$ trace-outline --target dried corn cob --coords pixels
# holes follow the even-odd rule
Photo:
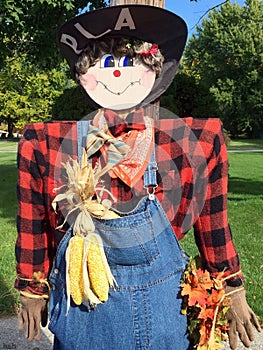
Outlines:
[[[108,300],[109,285],[113,286],[114,282],[114,279],[110,272],[106,259],[103,248],[102,243],[99,236],[95,234],[89,234],[89,244],[87,256],[87,260],[89,276],[91,287],[93,291],[102,302],[104,302]]]
[[[90,310],[90,305],[93,306],[95,306],[101,303],[100,299],[95,295],[91,288],[89,275],[88,273],[87,258],[89,246],[89,239],[86,238],[85,240],[84,247],[83,266],[83,273],[84,293],[84,298],[86,301],[86,305]]]
[[[71,296],[76,305],[80,305],[84,299],[84,295],[83,272],[83,260],[84,242],[82,237],[78,236],[75,236],[70,239],[69,245],[67,249],[68,277],[69,281],[67,283],[69,290]]]

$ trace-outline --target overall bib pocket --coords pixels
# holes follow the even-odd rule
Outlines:
[[[110,220],[95,220],[95,231],[102,239],[106,255],[109,265],[115,269],[122,266],[133,266],[140,267],[152,265],[155,261],[159,257],[160,253],[150,214],[147,210],[133,215],[129,215],[129,219],[126,217]]]

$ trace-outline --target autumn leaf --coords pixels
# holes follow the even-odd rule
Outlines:
[[[216,307],[219,302],[221,301],[225,294],[225,292],[222,288],[222,290],[217,290],[213,289],[211,293],[208,297],[207,300],[207,304],[208,306],[212,306]]]
[[[210,336],[210,337],[207,343],[208,347],[207,350],[216,350],[224,348],[224,345],[219,342],[215,339],[215,334],[212,333]]]
[[[210,274],[207,270],[203,271],[202,269],[198,269],[196,272],[196,276],[198,281],[198,286],[203,289],[208,290],[209,290],[214,287],[214,283],[211,279]]]
[[[198,318],[205,320],[209,319],[213,321],[215,314],[215,310],[216,309],[212,308],[203,307],[200,312],[198,316]]]
[[[207,295],[206,291],[201,288],[191,287],[191,285],[185,284],[184,284],[180,287],[182,287],[182,293],[181,291],[182,296],[188,295],[188,305],[190,306],[194,306],[197,304],[201,306],[202,307],[206,304],[207,300]]]
[[[226,312],[228,311],[229,307],[223,307],[218,314],[216,324],[218,326],[220,326],[220,330],[223,331],[225,331],[229,329],[229,326],[228,321],[225,316]]]
[[[226,311],[229,309],[229,298],[225,296],[225,291],[223,287],[224,277],[227,273],[224,271],[220,272],[213,276],[206,270],[203,270],[197,262],[196,258],[190,258],[190,262],[184,273],[183,280],[184,283],[181,286],[184,299],[184,304],[183,311],[186,312],[188,319],[188,328],[191,339],[197,350],[216,350],[222,348],[222,340],[224,340],[226,336],[228,327],[228,322],[225,316]]]
[[[203,345],[209,340],[210,336],[210,334],[212,326],[212,322],[203,321],[201,324],[200,329],[200,340],[199,344],[202,345]]]
[[[191,285],[185,283],[181,285],[182,289],[181,295],[183,296],[188,295],[190,294],[192,289],[191,286]]]
[[[232,299],[229,297],[225,297],[222,302],[222,306],[230,307],[230,306],[232,303]]]

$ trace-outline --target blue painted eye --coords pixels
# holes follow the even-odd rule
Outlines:
[[[134,66],[133,58],[131,58],[127,56],[124,56],[120,58],[119,62],[119,66],[121,67]]]
[[[109,54],[106,54],[102,56],[100,62],[100,67],[103,68],[114,67],[115,65],[114,57],[113,56]]]

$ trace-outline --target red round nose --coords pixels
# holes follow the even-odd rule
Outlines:
[[[113,74],[115,77],[119,77],[121,74],[120,70],[114,70]]]

